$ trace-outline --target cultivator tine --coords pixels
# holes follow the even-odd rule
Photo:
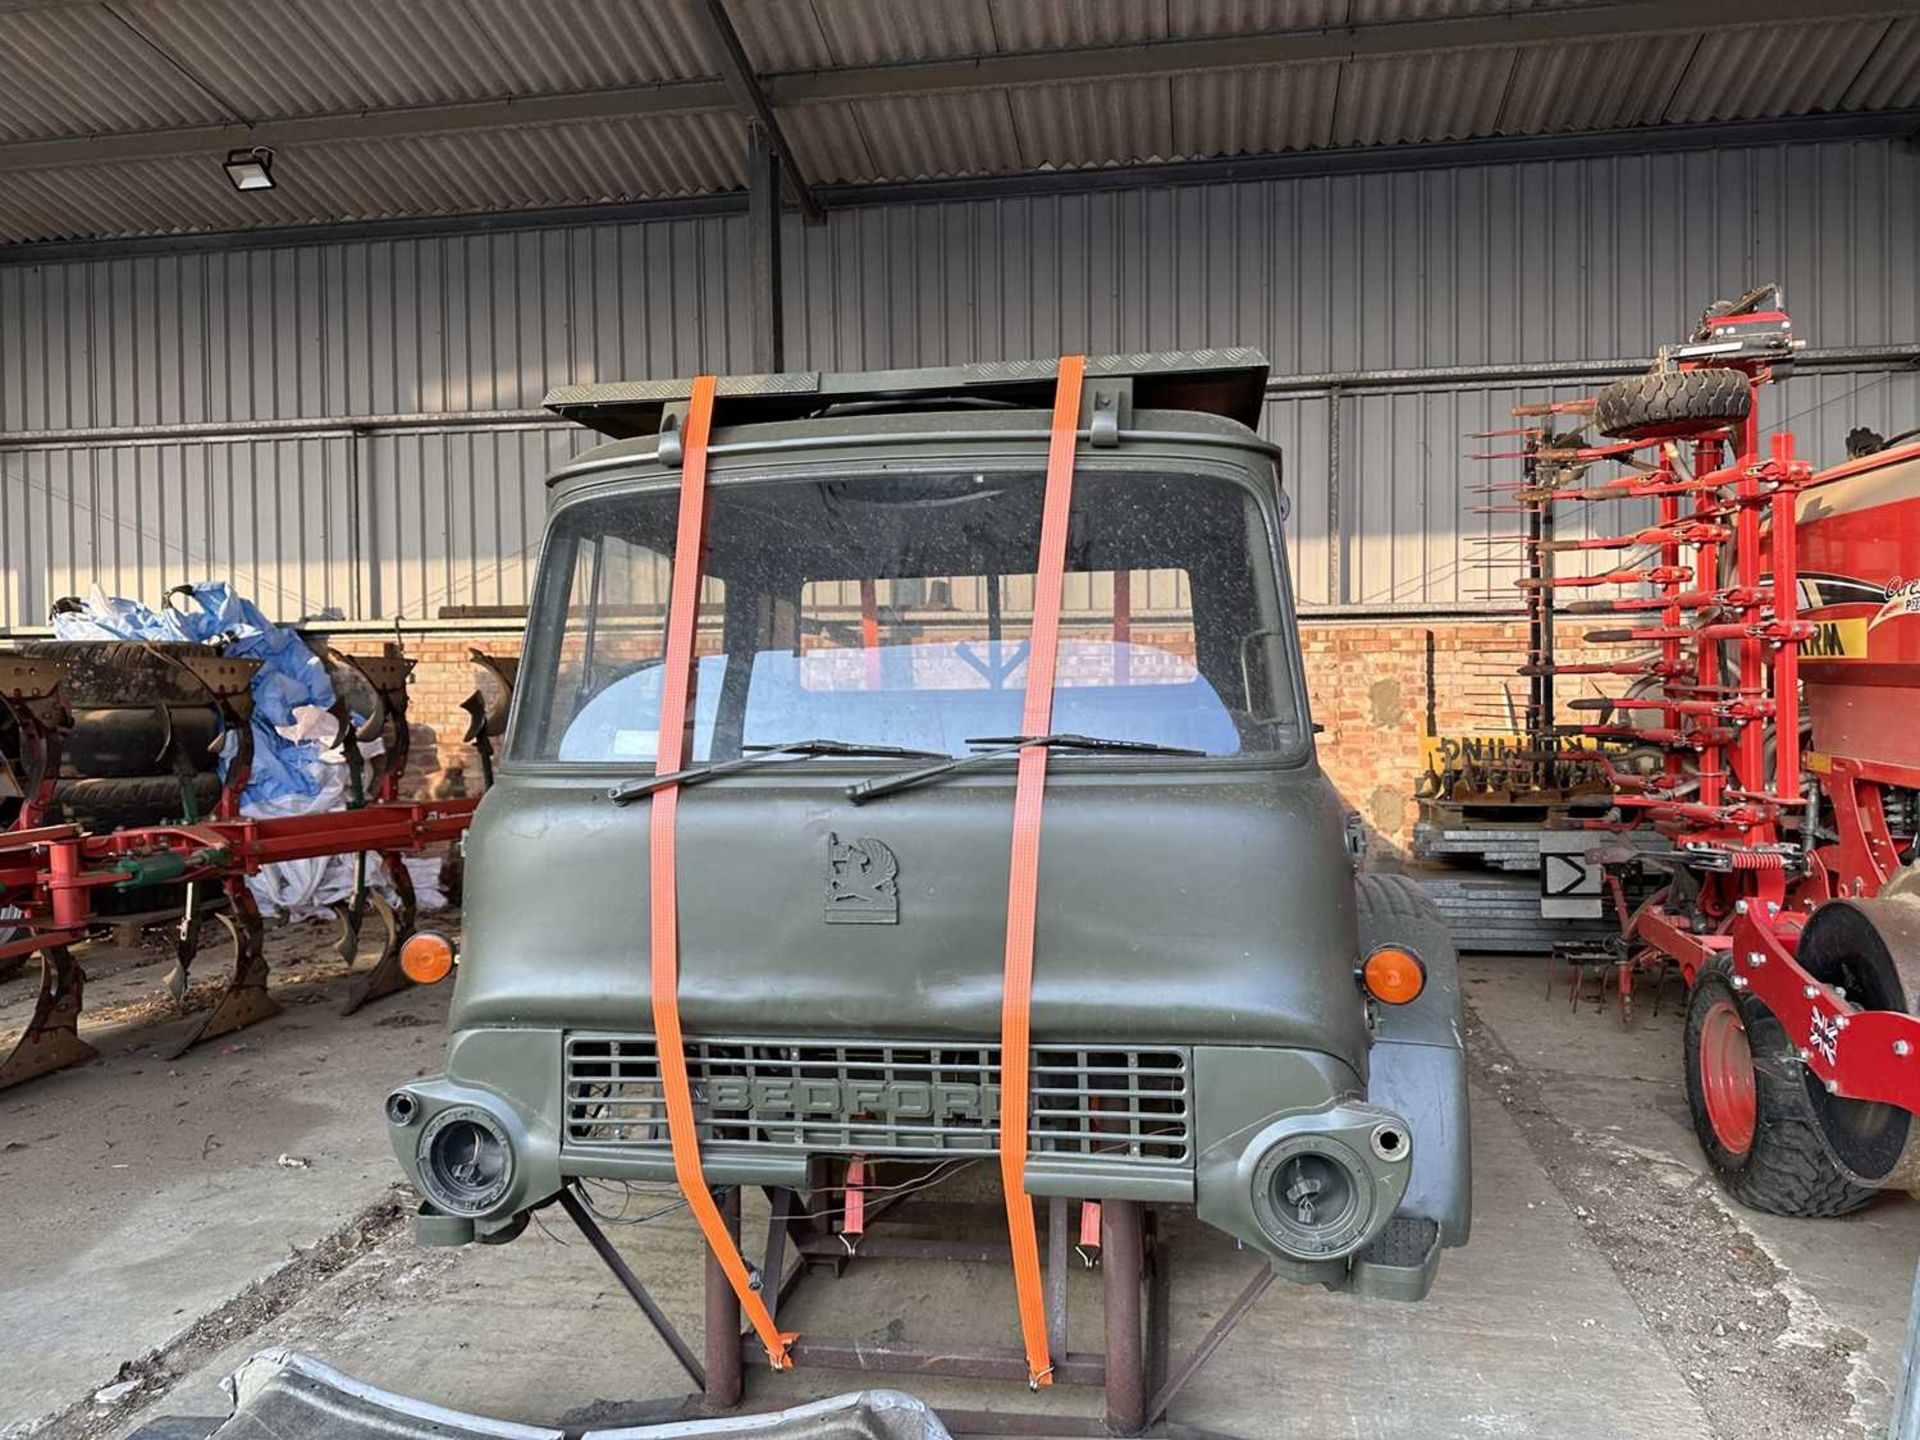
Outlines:
[[[1584,643],[1600,645],[1625,644],[1651,644],[1667,640],[1688,640],[1693,638],[1696,632],[1683,628],[1651,626],[1590,630],[1583,634]]]
[[[1527,663],[1518,668],[1518,672],[1522,677],[1552,676],[1640,676],[1651,675],[1670,676],[1680,672],[1678,667],[1662,661],[1595,663]]]
[[[342,1015],[350,1015],[368,1003],[412,987],[414,982],[406,976],[400,965],[401,948],[414,931],[417,923],[417,898],[408,872],[399,854],[387,853],[381,855],[391,885],[399,899],[398,907],[389,904],[377,889],[369,889],[368,896],[383,924],[385,935],[380,955],[372,967],[353,981]]]
[[[283,1008],[267,991],[269,969],[264,954],[261,917],[243,876],[233,876],[226,883],[229,906],[218,916],[233,942],[235,957],[232,976],[206,1017],[189,1036],[164,1056],[175,1060],[200,1043],[238,1030],[281,1012]]]
[[[164,977],[164,983],[176,1006],[184,1001],[189,987],[191,965],[199,950],[204,926],[204,900],[201,881],[188,882],[182,913],[174,931],[174,964]]]
[[[1560,540],[1527,541],[1544,552],[1556,552],[1590,550],[1614,550],[1671,545],[1710,543],[1723,543],[1731,538],[1731,532],[1727,527],[1708,524],[1690,524],[1672,528],[1653,527],[1628,535],[1616,535]]]
[[[1560,613],[1571,616],[1643,613],[1671,608],[1686,610],[1704,609],[1724,603],[1720,597],[1712,592],[1684,592],[1680,594],[1643,597],[1616,597],[1605,599],[1570,601],[1560,606]]]
[[[98,1051],[79,1037],[77,1027],[84,996],[85,973],[64,944],[41,949],[42,976],[31,1020],[9,1054],[0,1063],[0,1090],[94,1058]]]
[[[333,949],[336,957],[351,970],[357,963],[361,935],[368,898],[366,851],[358,851],[355,856],[355,881],[353,891],[348,899],[336,902],[333,907],[339,926]]]
[[[1611,585],[1651,584],[1656,585],[1690,583],[1695,577],[1691,566],[1653,566],[1640,569],[1622,569],[1591,575],[1523,577],[1515,583],[1522,589],[1587,588]]]
[[[1571,414],[1588,414],[1594,409],[1595,401],[1591,396],[1574,400],[1518,405],[1511,408],[1509,413],[1517,417]]]

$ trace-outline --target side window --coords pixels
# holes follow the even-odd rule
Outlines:
[[[544,730],[546,751],[565,761],[648,761],[657,753],[660,694],[658,679],[666,641],[666,614],[672,576],[671,559],[645,544],[616,535],[582,536],[574,546]],[[722,579],[704,578],[694,649],[698,658],[721,654],[725,588]],[[700,680],[711,680],[712,665],[701,666]]]

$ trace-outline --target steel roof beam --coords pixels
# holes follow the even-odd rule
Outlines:
[[[797,104],[864,100],[891,95],[1125,79],[1226,68],[1243,69],[1407,55],[1441,50],[1540,45],[1788,23],[1826,24],[1849,19],[1890,18],[1920,14],[1920,0],[1832,0],[1814,7],[1805,0],[1629,0],[1618,3],[1310,29],[1292,29],[1181,40],[781,74],[763,79],[772,102]]]
[[[822,188],[827,209],[980,201],[1032,195],[1056,195],[1558,161],[1675,154],[1714,149],[1875,139],[1920,140],[1920,110],[1655,126],[1464,141],[1375,145],[1190,161],[1003,174],[894,183],[857,183]],[[0,268],[150,255],[270,248],[738,215],[747,209],[744,191],[523,210],[256,227],[251,229],[0,244]]]
[[[808,223],[820,223],[825,214],[780,125],[726,10],[724,0],[705,0],[703,11],[720,54],[722,76],[740,106],[754,119],[794,192],[801,210]]]
[[[680,81],[591,92],[297,117],[243,125],[212,125],[0,144],[0,172],[209,154],[250,145],[285,146],[733,110],[743,103],[765,124],[782,105],[861,101],[897,95],[1123,79],[1225,68],[1245,69],[1414,54],[1447,49],[1559,43],[1786,23],[1822,24],[1852,18],[1887,18],[1920,14],[1920,0],[1839,0],[1814,10],[1803,0],[1631,0],[1625,3],[1308,30],[1282,30],[1252,34],[759,76],[749,97],[736,76]]]
[[[0,144],[0,172],[207,155],[235,148],[400,138],[565,123],[619,120],[735,110],[735,99],[725,82],[713,79],[588,92],[264,120],[253,124],[210,125]]]

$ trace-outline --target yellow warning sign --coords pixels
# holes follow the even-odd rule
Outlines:
[[[1842,660],[1863,659],[1867,658],[1869,622],[1864,616],[1815,622],[1815,633],[1801,645],[1801,656],[1806,659],[1823,660]]]

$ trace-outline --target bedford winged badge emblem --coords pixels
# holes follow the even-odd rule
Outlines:
[[[827,836],[826,883],[824,914],[825,923],[866,924],[894,924],[899,919],[897,878],[898,863],[892,851],[880,841],[869,836],[842,841],[835,832]]]

